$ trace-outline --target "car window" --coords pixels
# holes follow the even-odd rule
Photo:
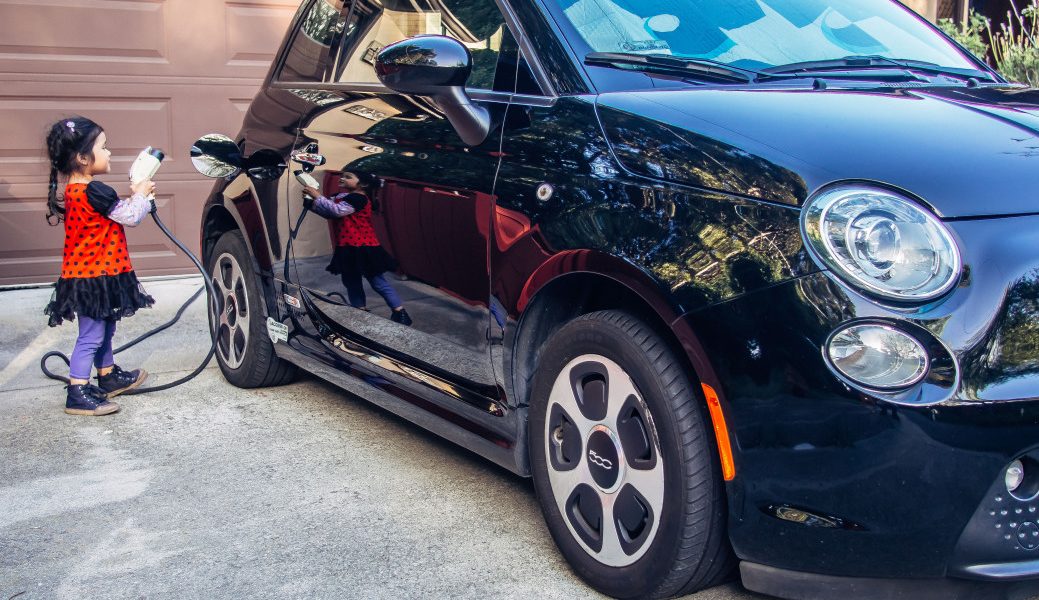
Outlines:
[[[655,54],[712,59],[747,68],[764,68],[804,62],[840,59],[851,56],[873,56],[924,61],[947,67],[968,68],[976,67],[954,45],[927,26],[919,16],[900,4],[886,0],[730,0],[723,2],[699,2],[692,0],[554,0],[592,51]]]
[[[510,35],[505,25],[504,17],[494,0],[355,0],[347,13],[345,20],[346,35],[343,45],[343,52],[336,69],[335,81],[341,83],[379,83],[373,68],[376,55],[385,46],[416,35],[446,35],[456,38],[469,48],[473,58],[473,70],[466,87],[477,89],[496,89],[496,75],[503,46]]]
[[[316,0],[307,8],[300,25],[287,52],[277,79],[281,81],[298,82],[317,82],[324,81],[331,71],[335,57],[338,53],[344,29],[343,0]]]
[[[512,92],[529,95],[543,95],[541,88],[536,82],[532,71],[519,49],[518,43],[510,31],[505,28],[493,86],[494,91]]]

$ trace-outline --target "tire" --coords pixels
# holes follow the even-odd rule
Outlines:
[[[707,407],[666,342],[647,325],[624,312],[604,311],[583,315],[560,328],[544,345],[533,380],[529,426],[531,464],[538,499],[551,535],[576,573],[598,591],[619,598],[657,598],[685,594],[720,583],[732,572],[735,562],[726,532],[725,494],[712,431],[705,417]]]
[[[255,273],[253,259],[240,232],[234,230],[225,233],[219,238],[208,258],[207,267],[219,296],[215,304],[210,304],[209,316],[210,330],[217,332],[218,340],[216,356],[221,370],[228,381],[237,387],[250,388],[273,386],[291,382],[297,373],[295,366],[276,356],[272,342],[266,330],[265,312],[262,306],[263,298]]]

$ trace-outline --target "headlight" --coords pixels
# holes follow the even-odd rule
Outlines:
[[[929,356],[921,343],[908,334],[887,325],[868,323],[848,326],[832,336],[826,346],[827,355],[834,367],[846,377],[863,386],[880,389],[896,389],[910,386],[922,380],[927,375]]]
[[[831,189],[809,200],[803,212],[802,221],[805,237],[817,256],[842,278],[872,294],[896,301],[926,301],[939,297],[955,286],[961,269],[960,255],[951,234],[936,217],[915,203],[886,190],[861,186],[845,186]]]

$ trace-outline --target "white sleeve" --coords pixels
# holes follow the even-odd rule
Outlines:
[[[134,194],[132,197],[119,200],[108,213],[107,217],[112,220],[125,226],[135,227],[144,219],[151,210],[153,205],[152,199],[141,194]]]

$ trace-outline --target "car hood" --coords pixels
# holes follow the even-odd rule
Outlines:
[[[864,180],[897,187],[919,197],[944,218],[1039,213],[1039,91],[1019,88],[960,88],[941,88],[845,90],[829,89],[723,88],[611,93],[599,96],[597,103],[603,128],[621,164],[630,171],[659,179],[800,206],[813,192],[835,181]]]

